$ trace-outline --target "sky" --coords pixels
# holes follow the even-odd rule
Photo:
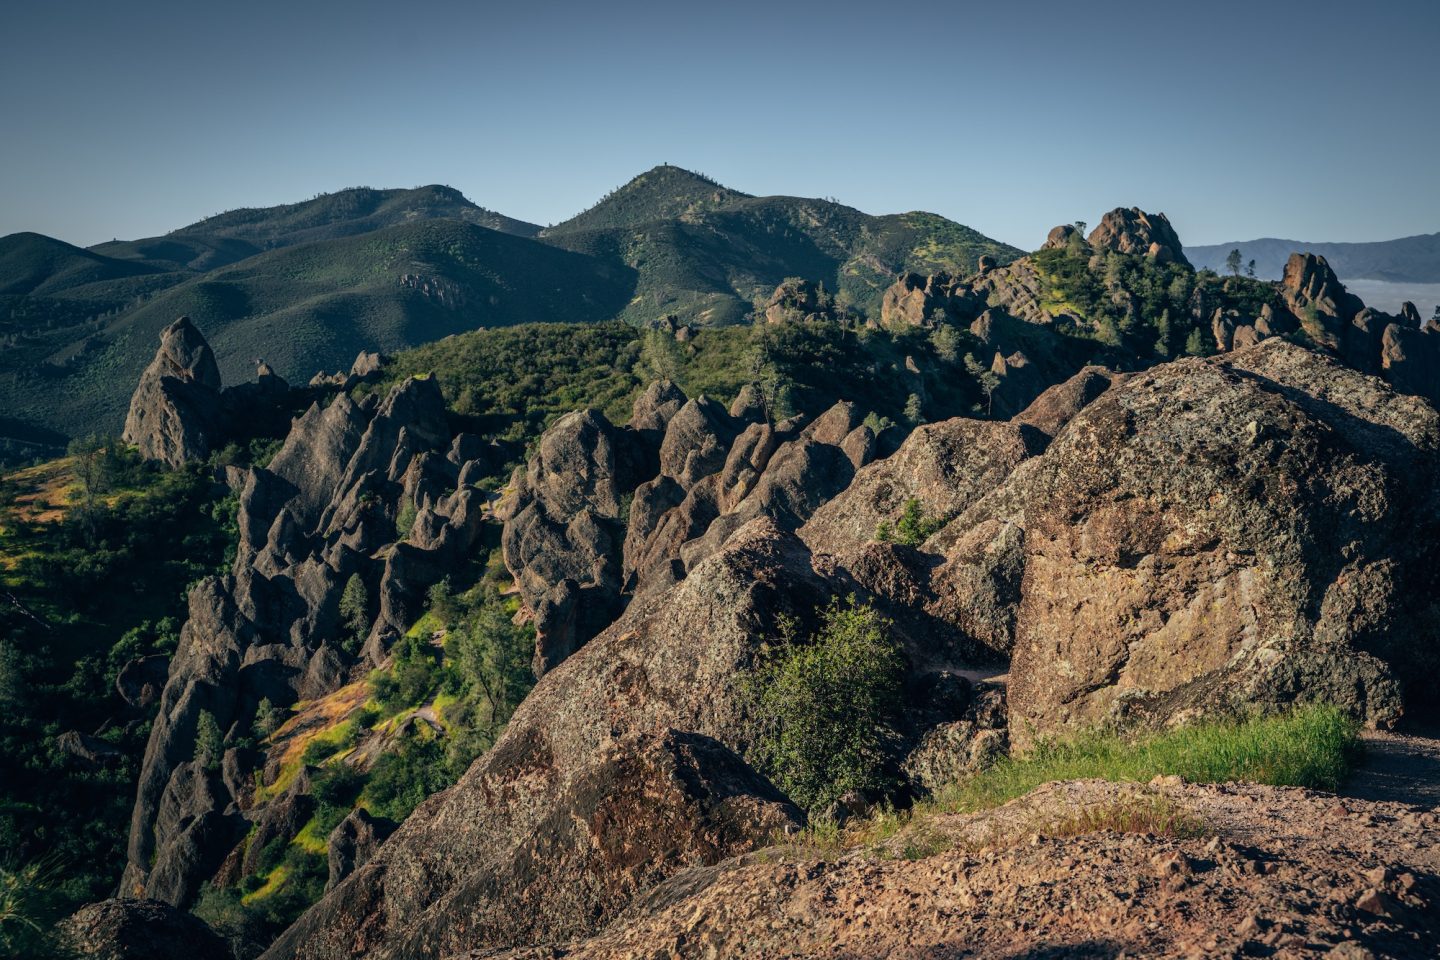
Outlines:
[[[20,1],[0,11],[0,234],[32,229],[80,245],[159,234],[229,208],[293,202],[349,186],[402,187],[444,182],[486,207],[541,224],[560,222],[656,163],[677,163],[749,193],[832,197],[873,214],[927,209],[1031,250],[1051,227],[1128,205],[1168,213],[1185,243],[1206,244],[1270,236],[1312,241],[1367,241],[1440,231],[1440,67],[1440,1],[1197,2],[1108,0],[965,3],[610,2],[406,3],[253,0],[245,3]]]

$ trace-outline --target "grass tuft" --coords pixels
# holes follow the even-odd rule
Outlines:
[[[1209,783],[1235,781],[1336,790],[1349,772],[1358,751],[1358,724],[1337,708],[1313,704],[1282,714],[1228,722],[1211,722],[1132,739],[1115,733],[1091,733],[1067,740],[1042,743],[1029,756],[1005,759],[977,775],[939,790],[930,805],[942,812],[972,812],[999,806],[1049,781],[1093,778],[1143,782],[1162,775],[1178,775],[1191,782]]]

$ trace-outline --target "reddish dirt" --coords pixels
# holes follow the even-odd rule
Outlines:
[[[994,812],[930,818],[877,847],[823,859],[798,851],[772,850],[677,875],[643,897],[606,931],[585,942],[504,953],[513,960],[727,957],[788,958],[1010,958],[1228,957],[1435,958],[1440,940],[1440,812],[1406,804],[1250,785],[1130,785],[1082,781],[1048,785]],[[1076,812],[1158,801],[1180,808],[1204,825],[1199,835],[1180,839],[1133,833],[1102,832],[1066,837],[1046,837],[1050,825],[1075,821]]]

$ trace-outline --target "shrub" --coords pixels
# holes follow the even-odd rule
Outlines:
[[[851,599],[844,603],[834,601],[823,611],[820,629],[807,643],[797,642],[793,620],[781,624],[782,646],[766,655],[746,686],[756,727],[751,759],[796,803],[808,809],[822,809],[847,791],[876,792],[890,785],[885,744],[900,701],[905,663],[890,635],[891,624],[868,606]]]
[[[442,673],[435,649],[425,640],[405,635],[398,641],[392,652],[392,665],[388,671],[377,671],[370,679],[372,691],[378,703],[387,710],[396,711],[421,704],[436,689],[440,682]]]
[[[907,546],[918,546],[943,527],[947,520],[942,517],[926,516],[919,498],[909,498],[905,503],[900,517],[893,526],[886,520],[877,525],[875,539],[882,542],[893,542]]]
[[[53,924],[61,915],[60,902],[55,883],[57,872],[50,863],[36,863],[13,869],[0,866],[0,956],[10,957],[45,958],[68,956],[59,946],[51,932]]]

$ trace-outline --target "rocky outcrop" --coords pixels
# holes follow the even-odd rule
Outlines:
[[[58,930],[62,943],[76,954],[98,960],[233,960],[226,943],[199,919],[160,901],[139,899],[113,899],[85,906],[60,924]]]
[[[984,308],[984,301],[974,297],[968,285],[946,273],[938,273],[927,277],[911,274],[900,277],[885,292],[882,299],[880,323],[888,329],[902,329],[914,327],[931,327],[941,323],[967,323]]]
[[[1310,341],[1335,353],[1356,369],[1380,375],[1399,390],[1440,402],[1440,339],[1429,325],[1422,326],[1413,304],[1397,318],[1366,307],[1359,298],[1348,292],[1321,255],[1294,253],[1288,260],[1278,289],[1283,311]],[[1243,345],[1237,331],[1236,346]]]
[[[389,644],[419,617],[425,590],[466,557],[480,535],[478,492],[461,480],[467,468],[448,456],[459,448],[447,424],[443,399],[433,378],[409,378],[396,385],[381,401],[373,396],[358,404],[341,394],[323,408],[317,400],[298,420],[268,468],[252,467],[239,475],[239,542],[231,574],[202,580],[189,594],[189,613],[166,679],[142,765],[121,892],[187,906],[252,829],[272,839],[292,837],[308,816],[309,798],[293,790],[272,803],[257,803],[252,796],[260,754],[230,745],[249,738],[262,699],[278,707],[323,696],[387,657]],[[371,598],[373,625],[358,657],[339,614],[340,597],[351,576],[359,576]],[[207,713],[228,745],[223,758],[197,759],[196,730]],[[408,530],[397,530],[397,517],[414,514]]]
[[[257,381],[224,388],[212,349],[188,317],[181,317],[161,332],[161,344],[151,364],[143,372],[131,401],[121,439],[136,446],[143,457],[177,467],[189,461],[202,460],[229,441],[283,429],[292,399],[289,386],[262,361],[257,364]]]
[[[207,456],[225,430],[220,393],[222,385],[219,370],[209,345],[188,317],[181,317],[162,332],[160,349],[142,375],[131,402],[122,437],[125,442],[137,445],[142,456],[174,466]]]
[[[597,930],[642,890],[687,865],[712,864],[800,821],[796,810],[735,756],[745,747],[741,682],[758,649],[782,615],[809,617],[830,593],[800,542],[764,518],[747,526],[665,595],[637,599],[622,618],[546,674],[518,709],[498,744],[475,763],[456,786],[424,803],[370,859],[291,928],[266,955],[271,958],[436,957],[458,951],[564,939]]]
[[[833,297],[824,289],[823,283],[801,278],[788,278],[775,288],[760,313],[760,319],[767,324],[776,324],[790,322],[836,321],[842,318],[842,312],[836,309]]]
[[[873,458],[876,442],[855,405],[841,402],[805,427],[800,420],[775,425],[764,420],[764,405],[741,394],[731,412],[704,396],[688,399],[671,384],[655,385],[637,400],[629,425],[616,427],[594,410],[560,417],[541,439],[536,455],[516,477],[502,507],[504,557],[537,630],[536,673],[552,669],[615,619],[632,597],[671,587],[699,562],[718,551],[743,525],[762,516],[777,520],[787,531],[798,528],[814,510],[846,486],[857,468]]]
[[[1009,484],[1024,527],[1023,570],[1009,706],[1017,740],[1061,729],[1137,719],[1155,722],[1302,699],[1338,702],[1371,723],[1391,723],[1403,710],[1402,686],[1432,682],[1435,660],[1416,638],[1429,634],[1432,559],[1427,554],[1440,514],[1434,488],[1440,425],[1433,409],[1303,348],[1273,340],[1211,361],[1182,361],[1141,374],[1104,394],[1073,419],[1032,471],[1016,471]]]
[[[896,957],[1161,958],[1276,956],[1418,960],[1430,957],[1440,931],[1440,817],[1403,804],[1343,799],[1303,790],[1242,785],[1130,784],[1083,781],[1049,784],[999,809],[973,815],[920,817],[876,849],[868,845],[836,855],[793,847],[682,872],[653,890],[601,934],[584,940],[483,956],[491,960],[750,957],[879,960]],[[1171,811],[1178,822],[1204,825],[1175,837],[1157,831],[1094,829],[1076,825],[1115,822],[1118,812],[1144,817],[1146,811]]]
[[[1089,236],[1088,243],[1094,250],[1112,250],[1124,254],[1143,255],[1162,262],[1174,262],[1190,267],[1178,236],[1164,213],[1150,214],[1137,208],[1116,208],[1105,215]]]
[[[332,889],[366,863],[373,855],[378,846],[394,831],[396,824],[387,819],[373,816],[363,808],[356,808],[332,830],[327,840],[328,854],[328,879],[325,890]]]

